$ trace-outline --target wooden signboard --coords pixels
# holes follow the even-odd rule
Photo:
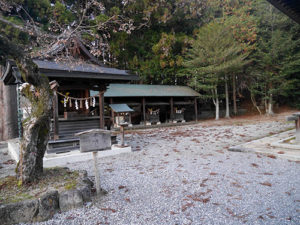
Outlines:
[[[80,151],[83,152],[91,152],[102,151],[111,149],[111,135],[110,131],[101,129],[94,129],[86,131],[75,134],[80,137]]]
[[[92,152],[94,161],[95,180],[96,182],[96,190],[98,195],[101,194],[102,190],[100,184],[100,178],[98,166],[97,157],[98,151],[102,151],[111,149],[111,135],[110,131],[101,129],[91,129],[93,130],[89,130],[75,134],[75,136],[79,136],[80,140],[80,150],[82,153],[87,152]]]

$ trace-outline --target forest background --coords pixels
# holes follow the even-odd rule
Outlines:
[[[143,0],[96,1],[72,0],[27,0],[1,1],[1,33],[25,49],[32,54],[45,46],[39,39],[43,39],[30,34],[29,24],[32,22],[42,32],[49,34],[61,34],[67,30],[76,30],[77,34],[94,56],[107,65],[118,68],[131,70],[139,75],[142,83],[153,84],[188,85],[201,93],[203,101],[228,108],[227,116],[229,116],[229,103],[233,110],[233,114],[237,112],[237,101],[251,101],[256,109],[261,113],[273,114],[273,105],[288,105],[300,109],[300,26],[275,8],[265,0],[164,0],[155,1]],[[0,61],[4,63],[10,50],[5,49],[6,44],[2,41],[0,49]],[[16,25],[23,28],[16,30]]]

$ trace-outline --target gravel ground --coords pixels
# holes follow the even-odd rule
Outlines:
[[[15,171],[16,164],[14,160],[13,161],[8,153],[8,150],[7,143],[3,142],[0,142],[0,178],[2,178],[10,175],[14,175],[15,174],[14,170]]]
[[[102,187],[108,191],[107,195],[93,201],[82,208],[55,215],[53,219],[39,224],[163,224],[296,224],[300,224],[300,162],[294,162],[269,156],[247,153],[229,152],[227,147],[286,130],[294,125],[272,120],[265,122],[259,121],[243,124],[239,122],[229,125],[202,123],[187,126],[133,131],[127,134],[127,138],[133,146],[134,152],[117,156],[104,158],[100,160],[99,170],[101,175]],[[90,175],[93,175],[92,161],[67,165],[73,169],[86,169]]]

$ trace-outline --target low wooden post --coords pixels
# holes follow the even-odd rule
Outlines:
[[[100,125],[100,129],[104,129],[104,93],[103,91],[99,91],[99,109]]]
[[[145,102],[145,97],[143,97],[142,102],[142,106],[143,116],[143,120],[145,124],[146,122],[146,113],[145,104],[146,100]]]
[[[170,106],[171,110],[170,115],[170,119],[173,120],[174,118],[174,110],[173,97],[171,97],[170,100]]]
[[[98,151],[102,151],[106,150],[111,149],[111,135],[110,131],[108,131],[101,129],[93,129],[91,130],[85,131],[75,134],[75,136],[79,136],[80,142],[80,152],[84,153],[85,152],[92,152],[93,159],[94,163],[95,180],[97,193],[98,195],[103,193],[103,190],[101,189],[100,182],[100,178],[98,164]]]
[[[98,152],[92,152],[94,163],[95,180],[95,183],[97,195],[100,195],[101,193],[100,175],[99,174],[98,163],[97,159],[98,155]]]
[[[194,104],[195,114],[195,121],[198,121],[198,112],[197,103],[197,99],[195,96],[194,100]]]

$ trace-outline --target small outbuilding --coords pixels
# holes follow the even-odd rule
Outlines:
[[[111,104],[109,105],[112,111],[112,115],[113,123],[114,127],[118,127],[121,125],[119,124],[128,123],[129,127],[131,124],[131,114],[134,110],[130,108],[127,104]]]
[[[150,85],[128,84],[110,84],[107,90],[104,94],[105,102],[107,104],[126,104],[134,110],[131,120],[133,124],[144,124],[149,123],[165,122],[186,121],[197,120],[198,109],[197,100],[201,95],[189,87],[185,86],[165,85]]]

